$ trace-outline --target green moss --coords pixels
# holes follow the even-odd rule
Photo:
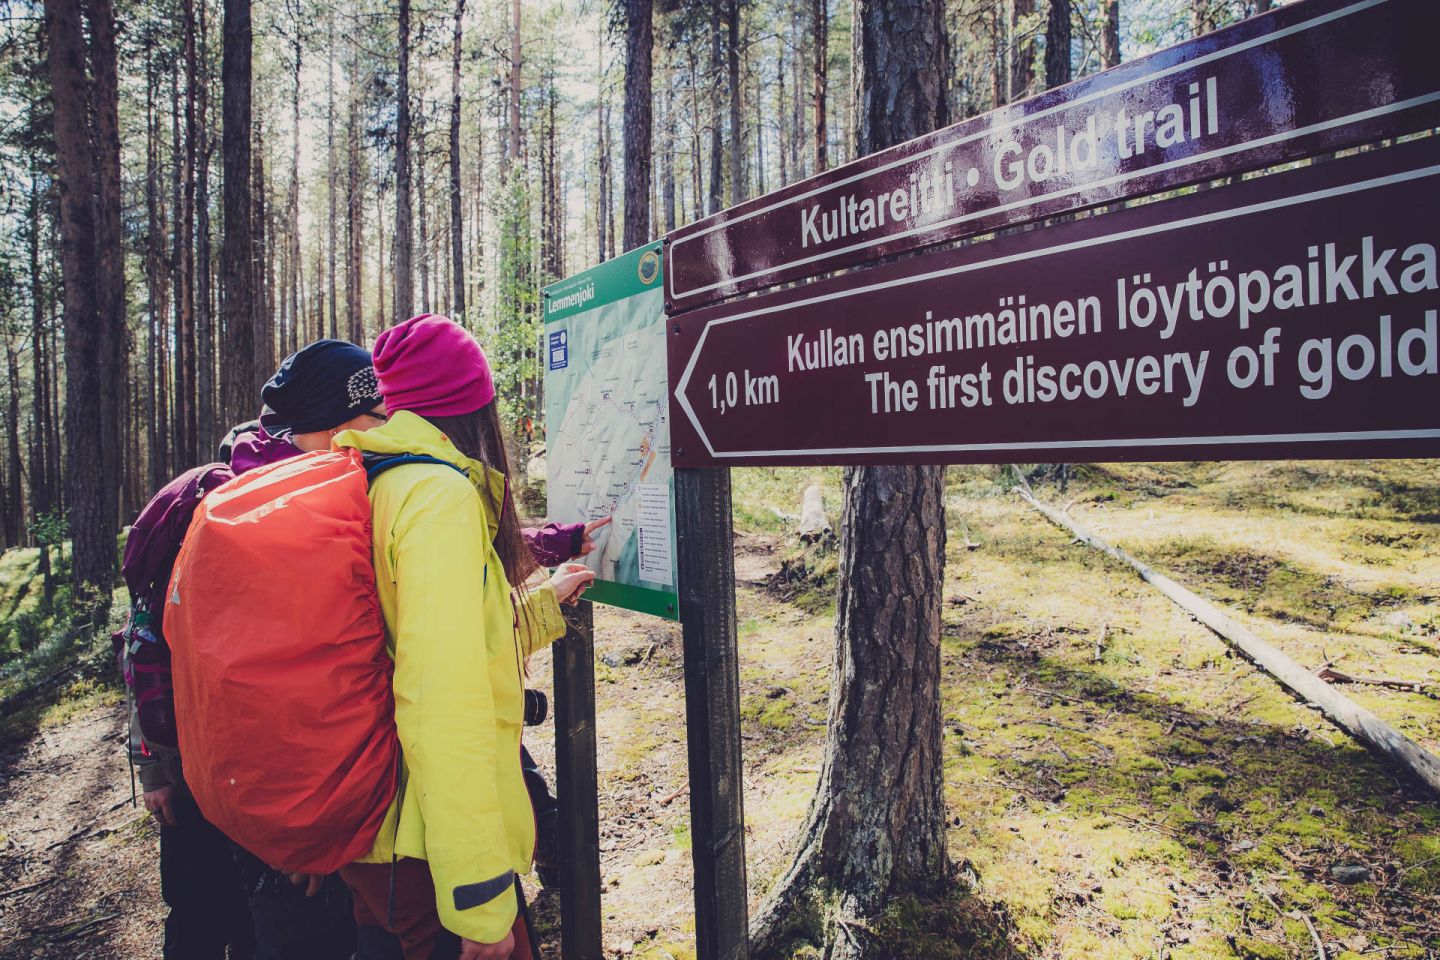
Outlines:
[[[1245,960],[1291,960],[1292,954],[1288,947],[1282,944],[1274,944],[1246,937],[1237,937],[1233,942],[1234,954]]]

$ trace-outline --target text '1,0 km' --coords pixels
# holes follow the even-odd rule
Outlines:
[[[750,291],[1013,224],[1378,139],[1391,130],[1440,125],[1440,60],[1432,50],[1440,19],[1437,0],[1306,0],[847,164],[682,228],[670,236],[665,277],[669,313],[683,311],[739,292]]]
[[[1078,461],[1300,457],[1427,457],[1440,455],[1440,285],[1440,136],[1213,190],[818,281],[804,287],[686,313],[670,320],[669,374],[674,387],[672,441],[676,466],[831,463]]]

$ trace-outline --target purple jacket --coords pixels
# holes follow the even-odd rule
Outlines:
[[[236,440],[231,452],[230,464],[236,475],[298,455],[302,452],[289,441],[272,437],[262,427],[251,433],[244,434]]]
[[[523,528],[522,533],[528,547],[538,563],[544,566],[553,567],[578,555],[583,541],[584,523],[568,524],[559,524],[553,522],[539,528]]]

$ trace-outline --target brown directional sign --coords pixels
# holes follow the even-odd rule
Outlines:
[[[1440,27],[1438,0],[1305,0],[820,174],[680,229],[669,236],[665,277],[669,312],[688,310],[739,292],[749,291],[1024,221],[1144,194],[1440,124],[1440,59],[1432,49]]]
[[[1440,136],[1427,138],[1208,191],[910,259],[672,318],[669,340],[673,461],[678,466],[890,462],[995,462],[1440,456],[1440,281]]]

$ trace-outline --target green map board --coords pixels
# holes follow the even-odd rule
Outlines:
[[[673,469],[671,463],[665,330],[660,245],[653,243],[544,289],[544,349],[548,516],[560,522],[590,521],[613,515],[613,522],[596,533],[596,549],[583,561],[598,574],[588,599],[672,619],[678,618]]]

